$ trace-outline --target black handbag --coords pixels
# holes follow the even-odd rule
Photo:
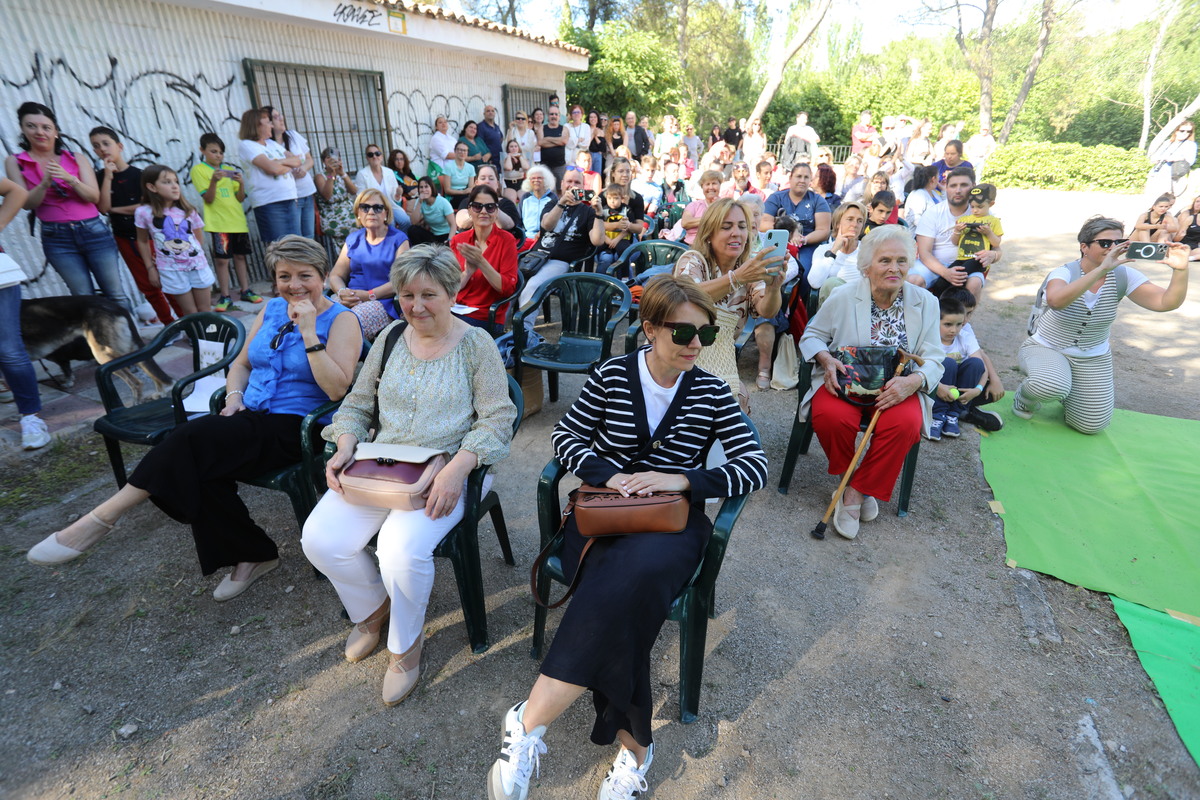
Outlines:
[[[846,372],[838,375],[839,389],[839,397],[857,406],[869,407],[874,405],[885,384],[894,376],[896,367],[899,363],[899,351],[897,347],[889,346],[850,346],[837,349],[833,355],[846,366]]]
[[[519,272],[527,279],[533,277],[545,264],[549,259],[549,254],[545,252],[533,251],[529,251],[522,255],[518,263]]]

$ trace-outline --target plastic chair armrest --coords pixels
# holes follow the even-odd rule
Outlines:
[[[559,496],[559,484],[568,471],[556,458],[552,458],[543,470],[539,479],[537,490],[537,502],[541,547],[544,548],[557,534],[561,519],[561,508]]]

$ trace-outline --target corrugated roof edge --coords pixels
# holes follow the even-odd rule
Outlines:
[[[492,31],[557,48],[584,56],[590,57],[590,50],[558,40],[536,35],[526,30],[467,15],[448,12],[440,7],[416,3],[407,3],[400,0],[370,0],[376,4],[394,8],[407,12],[419,14],[437,19],[442,19],[460,24]]]

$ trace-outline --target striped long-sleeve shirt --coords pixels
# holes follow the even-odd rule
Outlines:
[[[558,460],[585,482],[600,487],[618,472],[653,471],[684,474],[689,479],[692,501],[745,494],[764,487],[767,474],[767,460],[724,381],[696,367],[682,374],[678,390],[656,432],[649,429],[636,352],[605,361],[589,377],[576,401],[555,427],[551,440]],[[713,439],[720,439],[728,460],[714,469],[704,469],[704,452]],[[637,458],[648,442],[652,444],[641,458]]]

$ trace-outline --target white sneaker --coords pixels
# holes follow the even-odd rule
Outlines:
[[[24,450],[34,450],[48,445],[52,440],[45,422],[40,418],[34,415],[28,415],[21,418],[22,446]]]
[[[525,800],[528,794],[530,778],[536,773],[540,776],[540,755],[548,751],[542,739],[546,726],[538,726],[527,733],[520,718],[524,704],[523,702],[508,710],[505,717],[503,741],[500,756],[490,768],[487,784],[489,800]]]
[[[642,766],[638,768],[636,756],[629,750],[622,747],[598,791],[597,800],[626,800],[643,797],[648,790],[648,784],[645,775],[652,762],[653,754],[653,743],[647,750],[646,759]]]

